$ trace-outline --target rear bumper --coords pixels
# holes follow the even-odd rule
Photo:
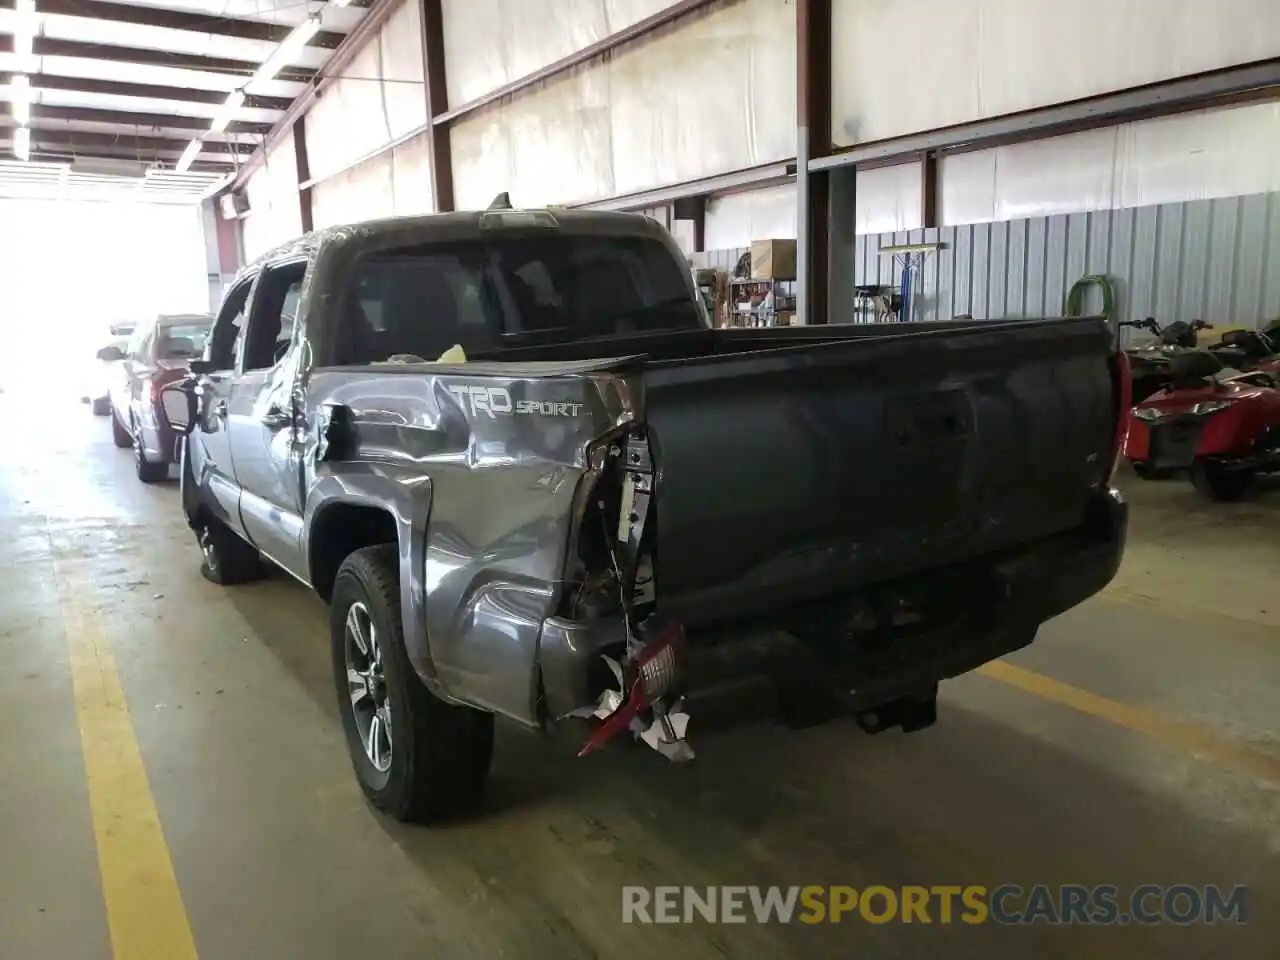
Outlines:
[[[1013,550],[875,587],[879,599],[928,594],[950,612],[909,631],[877,624],[871,631],[850,632],[849,623],[866,611],[870,595],[840,598],[788,612],[774,621],[742,624],[689,636],[680,662],[681,690],[701,729],[769,715],[829,713],[873,707],[931,687],[939,681],[965,673],[1032,642],[1040,624],[1093,596],[1113,579],[1122,561],[1129,509],[1116,491],[1096,495],[1080,528]],[[620,624],[590,625],[551,619],[543,628],[540,660],[544,701],[553,719],[593,702],[599,691],[599,651],[622,637]]]
[[[1191,468],[1198,455],[1206,424],[1206,418],[1188,415],[1155,423],[1135,419],[1131,424],[1124,451],[1126,458],[1156,470],[1174,470]]]

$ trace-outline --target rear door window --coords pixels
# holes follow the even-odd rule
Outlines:
[[[216,371],[233,370],[241,349],[250,294],[255,277],[250,276],[241,279],[225,296],[211,330],[208,345],[209,359]]]

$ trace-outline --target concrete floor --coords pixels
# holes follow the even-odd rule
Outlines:
[[[172,960],[195,951],[127,941],[129,912],[186,920],[202,958],[539,958],[852,957],[1211,957],[1280,956],[1280,916],[1268,908],[1280,887],[1280,594],[1280,488],[1246,505],[1207,505],[1183,482],[1127,485],[1135,510],[1133,537],[1120,581],[1103,596],[1049,624],[1012,665],[945,685],[939,726],[920,735],[868,737],[846,722],[797,733],[765,726],[700,740],[698,760],[676,769],[644,750],[614,750],[585,761],[572,758],[573,733],[546,741],[509,729],[500,732],[488,812],[479,820],[442,829],[403,828],[374,815],[359,796],[343,747],[329,675],[323,605],[287,579],[221,590],[198,577],[195,543],[180,521],[175,484],[142,487],[103,421],[79,406],[28,425],[24,400],[0,395],[7,441],[0,453],[0,568],[9,574],[0,616],[8,667],[0,671],[0,849],[9,868],[0,874],[0,957],[80,960],[116,956]],[[986,884],[1252,884],[1250,925],[1121,927],[882,924],[625,926],[620,922],[622,885]],[[122,716],[112,679],[118,676],[146,776],[132,793],[111,778],[127,779],[132,748],[122,740],[95,741],[95,716]],[[163,878],[128,872],[129,854],[145,858],[169,855],[182,902],[165,906]],[[85,706],[84,677],[102,680],[105,706]],[[91,804],[85,771],[120,810]],[[142,808],[153,804],[162,828],[148,834]]]

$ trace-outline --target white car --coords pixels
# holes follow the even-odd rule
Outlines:
[[[106,416],[111,412],[110,389],[114,381],[119,378],[120,359],[110,360],[94,359],[88,373],[81,402],[91,404],[93,415]],[[123,353],[136,327],[134,322],[129,321],[110,324],[109,337],[99,348],[115,347]]]

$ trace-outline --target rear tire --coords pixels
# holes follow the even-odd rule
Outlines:
[[[136,475],[143,484],[153,484],[168,479],[168,464],[164,462],[154,462],[147,459],[141,429],[135,422],[133,440],[133,445]]]
[[[124,425],[120,423],[118,416],[113,413],[111,414],[112,432],[112,438],[116,447],[122,449],[127,449],[133,446],[133,438],[130,432]]]
[[[258,551],[223,523],[215,519],[205,519],[198,527],[197,534],[203,554],[201,573],[210,582],[225,586],[247,583],[262,579],[266,574],[266,568]]]
[[[1216,463],[1200,460],[1194,464],[1191,473],[1192,481],[1196,489],[1202,494],[1217,502],[1233,502],[1242,499],[1253,485],[1255,474],[1249,471],[1230,471]]]
[[[439,700],[423,685],[410,663],[403,637],[397,547],[393,544],[361,548],[347,557],[337,573],[332,594],[330,626],[335,685],[349,752],[361,789],[375,807],[399,821],[428,822],[470,812],[479,806],[491,763],[494,731],[493,714]],[[354,618],[365,637],[363,650],[348,620]],[[365,746],[385,734],[378,747]],[[374,716],[379,725],[375,735]]]

